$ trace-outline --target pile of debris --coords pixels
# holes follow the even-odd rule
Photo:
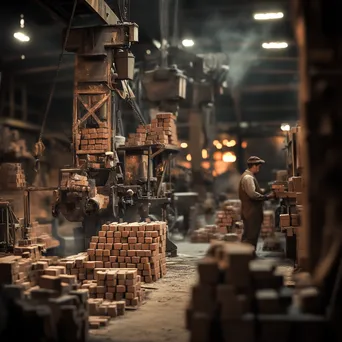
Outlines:
[[[187,311],[187,328],[191,333],[191,341],[280,341],[289,342],[295,336],[295,341],[310,340],[321,341],[325,333],[326,321],[322,307],[319,291],[308,282],[298,284],[296,289],[284,287],[283,276],[274,261],[266,260],[253,260],[254,247],[240,243],[233,243],[215,242],[209,249],[207,256],[198,263],[199,283],[193,287],[191,302]]]

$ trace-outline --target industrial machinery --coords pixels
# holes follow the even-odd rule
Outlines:
[[[18,238],[18,230],[20,233],[20,228],[19,221],[15,215],[12,208],[11,204],[8,200],[0,199],[0,252],[13,252],[13,249]]]
[[[133,79],[134,57],[130,50],[131,45],[138,42],[138,28],[137,24],[117,19],[117,24],[79,28],[71,28],[66,47],[66,51],[75,53],[76,57],[72,136],[73,138],[73,166],[60,169],[60,185],[54,192],[53,216],[61,214],[70,222],[83,222],[86,244],[101,224],[112,220],[136,221],[148,217],[150,207],[157,204],[162,210],[170,200],[165,182],[171,159],[178,151],[177,147],[158,144],[133,147],[124,146],[125,139],[118,135],[120,125],[118,113],[118,101],[128,101],[143,127],[145,123],[135,103],[133,94],[127,81]]]

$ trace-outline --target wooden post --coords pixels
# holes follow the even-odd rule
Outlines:
[[[189,115],[189,151],[191,155],[192,160],[191,161],[192,168],[193,186],[194,191],[199,192],[199,198],[205,199],[206,190],[203,184],[203,179],[201,167],[202,159],[202,149],[204,140],[203,131],[203,124],[202,117],[200,112],[192,108]]]
[[[302,150],[304,158],[304,173],[305,187],[303,232],[306,236],[308,251],[308,270],[316,274],[315,278],[318,283],[322,283],[328,275],[333,272],[333,264],[337,258],[341,246],[340,229],[342,224],[341,195],[342,188],[340,179],[342,164],[341,160],[342,144],[340,134],[342,99],[342,75],[338,71],[342,62],[341,47],[341,33],[336,30],[339,25],[339,2],[328,0],[304,1],[296,0],[295,5],[295,30],[300,54],[299,65],[301,82],[300,93],[300,105],[302,132]]]

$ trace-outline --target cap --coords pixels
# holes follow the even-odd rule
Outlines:
[[[256,156],[251,156],[249,159],[248,157],[247,164],[263,164],[266,162],[260,158]]]

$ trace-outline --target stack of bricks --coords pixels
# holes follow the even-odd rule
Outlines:
[[[26,244],[26,245],[31,244],[36,244],[46,249],[54,248],[59,246],[59,241],[53,238],[52,235],[52,225],[50,224],[41,224],[40,225],[38,221],[33,221],[31,224],[30,228],[26,228],[28,239],[26,240],[21,240],[19,241],[19,245]],[[24,220],[20,220],[20,224],[24,226]]]
[[[219,230],[217,226],[215,225],[207,225],[206,227],[202,228],[200,228],[192,232],[191,237],[191,242],[194,243],[208,243],[212,240],[219,239]]]
[[[24,340],[31,341],[86,342],[88,339],[88,291],[84,290],[78,290],[75,284],[75,279],[67,279],[66,276],[54,276],[42,275],[39,280],[39,286],[34,287],[26,292],[23,286],[13,285],[5,285],[3,290],[0,290],[0,298],[3,305],[2,312],[7,318],[7,320],[0,330],[0,340],[5,341]]]
[[[156,118],[151,120],[151,129],[147,136],[146,143],[149,144],[157,143],[173,145],[174,146],[178,146],[177,128],[175,123],[176,117],[171,113],[161,113],[156,115]]]
[[[30,252],[20,250],[20,255],[5,256],[0,258],[0,285],[5,284],[20,285],[27,289],[37,285],[40,277],[44,274],[45,271],[49,266],[53,259],[48,259],[39,257],[37,251],[33,252],[30,248]]]
[[[137,129],[136,128],[136,133],[130,133],[127,140],[126,145],[127,146],[141,146],[146,145],[146,141],[147,135],[151,130],[151,125],[139,125]]]
[[[240,216],[236,208],[235,208],[227,201],[222,204],[220,209],[216,213],[216,218],[215,222],[218,227],[221,234],[234,233],[234,226],[235,222],[239,220]]]
[[[36,244],[32,244],[30,240],[19,240],[17,245],[14,248],[14,255],[17,256],[25,258],[29,258],[35,261],[39,260],[41,257],[41,249],[42,247]]]
[[[60,189],[63,190],[71,190],[79,192],[85,192],[90,190],[89,184],[87,176],[83,176],[75,173],[71,174],[67,172],[62,174],[62,178],[60,184]]]
[[[274,211],[270,210],[265,210],[263,213],[264,216],[261,231],[260,236],[264,239],[273,235],[275,231],[275,222]]]
[[[101,128],[83,128],[81,131],[80,148],[82,151],[86,151],[90,154],[97,153],[102,151],[103,153],[107,152],[108,148],[108,140],[110,136],[109,131],[107,127]]]
[[[24,171],[22,168],[21,164],[17,163],[5,163],[0,165],[0,189],[3,190],[15,190],[22,189],[26,187],[26,180]]]
[[[90,245],[88,250],[89,260],[95,262],[96,267],[115,268],[137,268],[143,282],[150,283],[157,280],[166,274],[166,236],[167,228],[165,222],[156,222],[144,223],[113,223],[103,225],[97,236],[92,237]]]
[[[94,299],[90,298],[88,301],[89,309],[89,329],[98,329],[103,326],[106,326],[111,318],[114,318],[120,316],[124,316],[126,307],[125,301],[119,301],[115,302],[106,300],[99,298]]]
[[[130,134],[126,143],[126,146],[138,146],[158,144],[166,144],[176,146],[180,143],[178,141],[176,123],[175,124],[176,117],[171,113],[161,113],[157,114],[156,118],[151,120],[151,124],[138,126],[136,132]]]
[[[124,301],[126,306],[133,307],[137,307],[143,302],[143,291],[141,287],[141,277],[137,273],[137,269],[128,269],[94,268],[94,280],[88,280],[83,282],[82,288],[85,288],[89,290],[90,298],[94,298],[105,300],[110,302],[115,301],[119,302]]]
[[[206,257],[198,263],[199,283],[193,287],[191,302],[187,310],[187,328],[191,333],[191,341],[196,342],[214,341],[219,342],[227,341],[231,342],[276,341],[288,342],[293,341],[302,341],[312,328],[313,332],[308,340],[323,341],[326,320],[320,306],[320,297],[318,291],[312,288],[309,284],[303,286],[306,288],[294,289],[284,287],[284,276],[278,267],[269,260],[253,260],[253,247],[239,243],[235,244],[217,242],[210,247]],[[291,315],[290,306],[295,309],[295,314]],[[320,338],[313,338],[316,334]]]

